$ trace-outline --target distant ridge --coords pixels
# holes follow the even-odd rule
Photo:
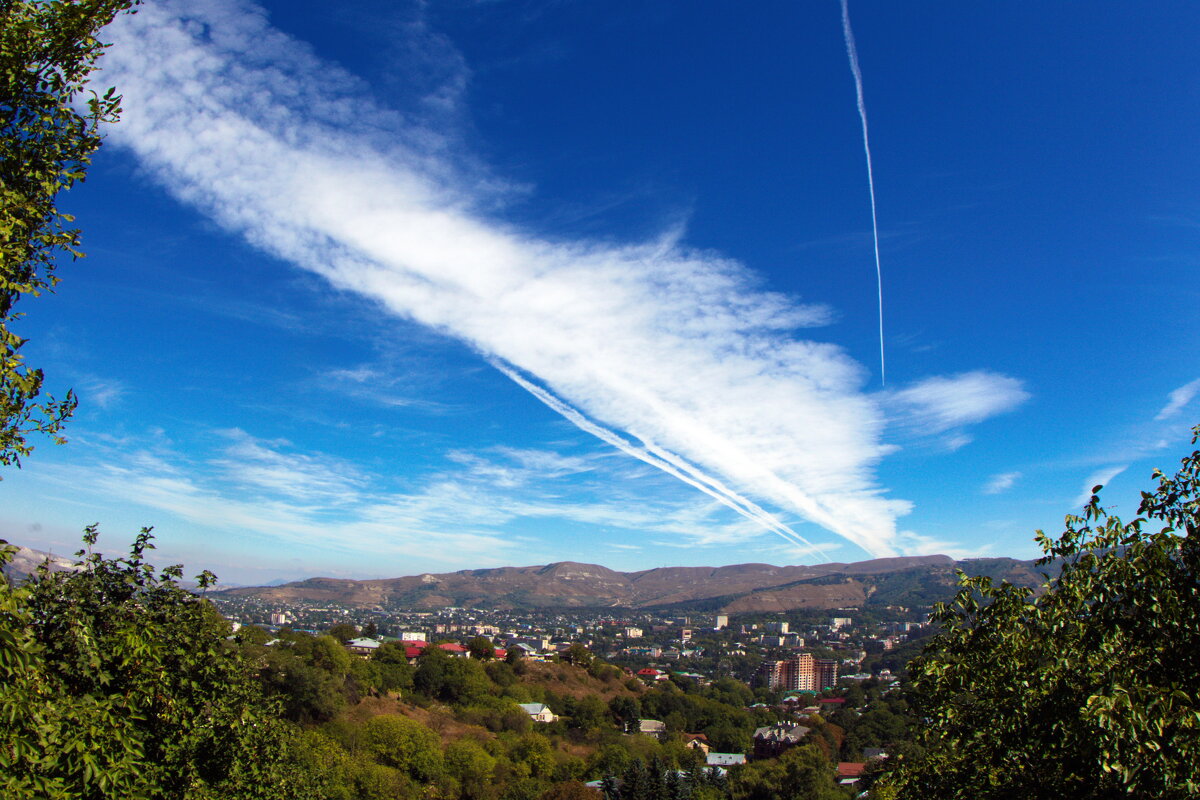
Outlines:
[[[953,594],[956,569],[1003,578],[1020,585],[1035,586],[1041,581],[1031,562],[1005,558],[980,559],[958,562],[943,554],[804,566],[779,566],[755,563],[715,567],[664,567],[635,572],[619,572],[600,565],[568,562],[522,567],[504,567],[371,580],[313,578],[272,587],[233,588],[217,593],[218,597],[256,597],[267,602],[335,603],[360,608],[429,610],[446,607],[548,608],[672,608],[735,612],[763,612],[810,608],[839,608],[886,604],[927,605]]]
[[[39,566],[45,562],[51,572],[72,571],[78,569],[76,561],[73,557],[67,557],[57,556],[50,553],[21,546],[11,545],[17,547],[12,562],[3,566],[3,573],[11,580],[18,583],[23,581],[29,576],[36,572]]]

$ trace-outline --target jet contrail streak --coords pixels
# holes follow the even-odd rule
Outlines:
[[[821,551],[809,541],[756,504],[701,472],[678,457],[659,450],[653,454],[648,447],[639,447],[614,432],[591,421],[578,411],[543,388],[534,384],[497,359],[489,359],[493,366],[550,408],[586,432],[630,455],[696,488],[743,516],[776,533],[793,545],[815,555],[821,555]]]
[[[859,64],[855,42],[849,18],[848,0],[841,0],[842,24],[845,43],[855,83],[858,113],[861,121],[863,141],[868,175],[874,245],[874,255],[877,274],[881,372],[881,382],[886,386],[886,375],[884,351],[882,281],[880,261],[879,239],[877,223],[876,204],[871,152],[869,145],[868,126],[863,89],[862,75]]]

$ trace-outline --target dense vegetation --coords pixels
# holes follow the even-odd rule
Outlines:
[[[1193,451],[1173,477],[1155,471],[1156,488],[1143,494],[1136,519],[1125,523],[1102,508],[1096,486],[1082,516],[1068,516],[1065,533],[1055,540],[1038,531],[1048,578],[1041,593],[984,578],[964,579],[956,599],[938,606],[934,617],[943,630],[911,666],[915,710],[923,721],[917,751],[888,778],[889,791],[901,797],[978,798],[1042,797],[1115,798],[1194,798],[1200,795],[1200,696],[1195,678],[1200,674],[1200,451]]]
[[[813,718],[814,736],[794,755],[733,768],[725,778],[705,768],[701,751],[685,746],[681,733],[701,733],[717,751],[748,752],[754,728],[776,722],[780,713],[756,703],[755,693],[730,677],[705,686],[679,676],[650,687],[578,646],[567,654],[573,663],[494,659],[491,641],[474,642],[475,657],[459,658],[432,644],[411,665],[400,642],[385,643],[368,658],[351,655],[340,639],[355,634],[353,627],[318,635],[284,629],[275,634],[251,626],[234,633],[209,602],[180,587],[178,566],[156,572],[144,558],[153,545],[149,530],[138,536],[128,556],[109,559],[94,551],[98,534],[94,527],[87,531],[77,571],[42,571],[22,587],[0,581],[0,678],[0,711],[11,723],[0,740],[0,780],[5,796],[195,798],[466,798],[470,800],[531,800],[586,791],[580,781],[606,779],[610,797],[644,800],[789,797],[777,781],[785,773],[835,793],[832,765],[845,745],[842,727]],[[560,719],[536,724],[517,703],[545,703]],[[640,718],[661,719],[667,729],[659,738],[636,733]],[[214,578],[203,573],[197,580],[202,591]]]

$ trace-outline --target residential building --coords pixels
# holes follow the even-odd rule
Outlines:
[[[706,756],[706,764],[711,767],[725,767],[742,764],[746,763],[746,756],[741,753],[723,753],[709,752]]]
[[[791,658],[778,661],[766,661],[759,667],[758,680],[769,688],[790,691],[817,691],[837,685],[837,661],[830,659],[815,659],[810,653],[799,653]]]
[[[761,727],[754,731],[754,758],[765,758],[776,757],[791,747],[798,745],[808,734],[811,729],[803,726],[784,723],[777,723],[776,725]]]
[[[527,703],[519,705],[522,710],[529,715],[531,719],[537,722],[545,722],[547,723],[556,721],[559,718],[553,713],[549,707],[541,703]]]
[[[347,643],[346,646],[350,653],[357,655],[368,656],[372,654],[379,648],[381,643],[377,640],[369,638],[356,638]]]

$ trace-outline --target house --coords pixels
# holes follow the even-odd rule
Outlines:
[[[516,649],[520,651],[523,657],[531,661],[544,662],[546,657],[536,647],[524,642],[517,642],[509,641],[508,649]]]
[[[665,733],[666,729],[665,723],[661,721],[650,719],[639,719],[639,732],[643,734],[652,735],[656,736]]]
[[[754,758],[768,758],[777,756],[792,747],[800,743],[811,730],[807,727],[778,722],[777,725],[760,727],[754,731]]]
[[[706,736],[702,734],[683,733],[682,736],[685,746],[692,749],[696,749],[707,755],[711,749]]]
[[[438,645],[438,647],[453,657],[467,658],[470,654],[468,648],[458,643],[443,643]]]
[[[348,642],[346,646],[350,653],[362,656],[368,656],[372,654],[379,648],[381,643],[377,640],[369,638],[357,638]]]
[[[818,703],[820,708],[823,713],[830,713],[844,706],[846,699],[843,697],[818,698]]]
[[[669,680],[669,674],[654,668],[643,668],[636,673],[638,677],[648,681]]]
[[[540,703],[526,703],[519,705],[522,710],[529,715],[532,720],[538,722],[555,722],[559,717],[553,713],[547,705]]]
[[[742,764],[746,763],[746,755],[739,753],[721,753],[709,752],[706,757],[706,764],[711,767],[725,767]]]
[[[843,785],[850,786],[856,783],[862,776],[865,770],[866,764],[862,762],[839,762],[837,766],[837,777],[839,785]]]

